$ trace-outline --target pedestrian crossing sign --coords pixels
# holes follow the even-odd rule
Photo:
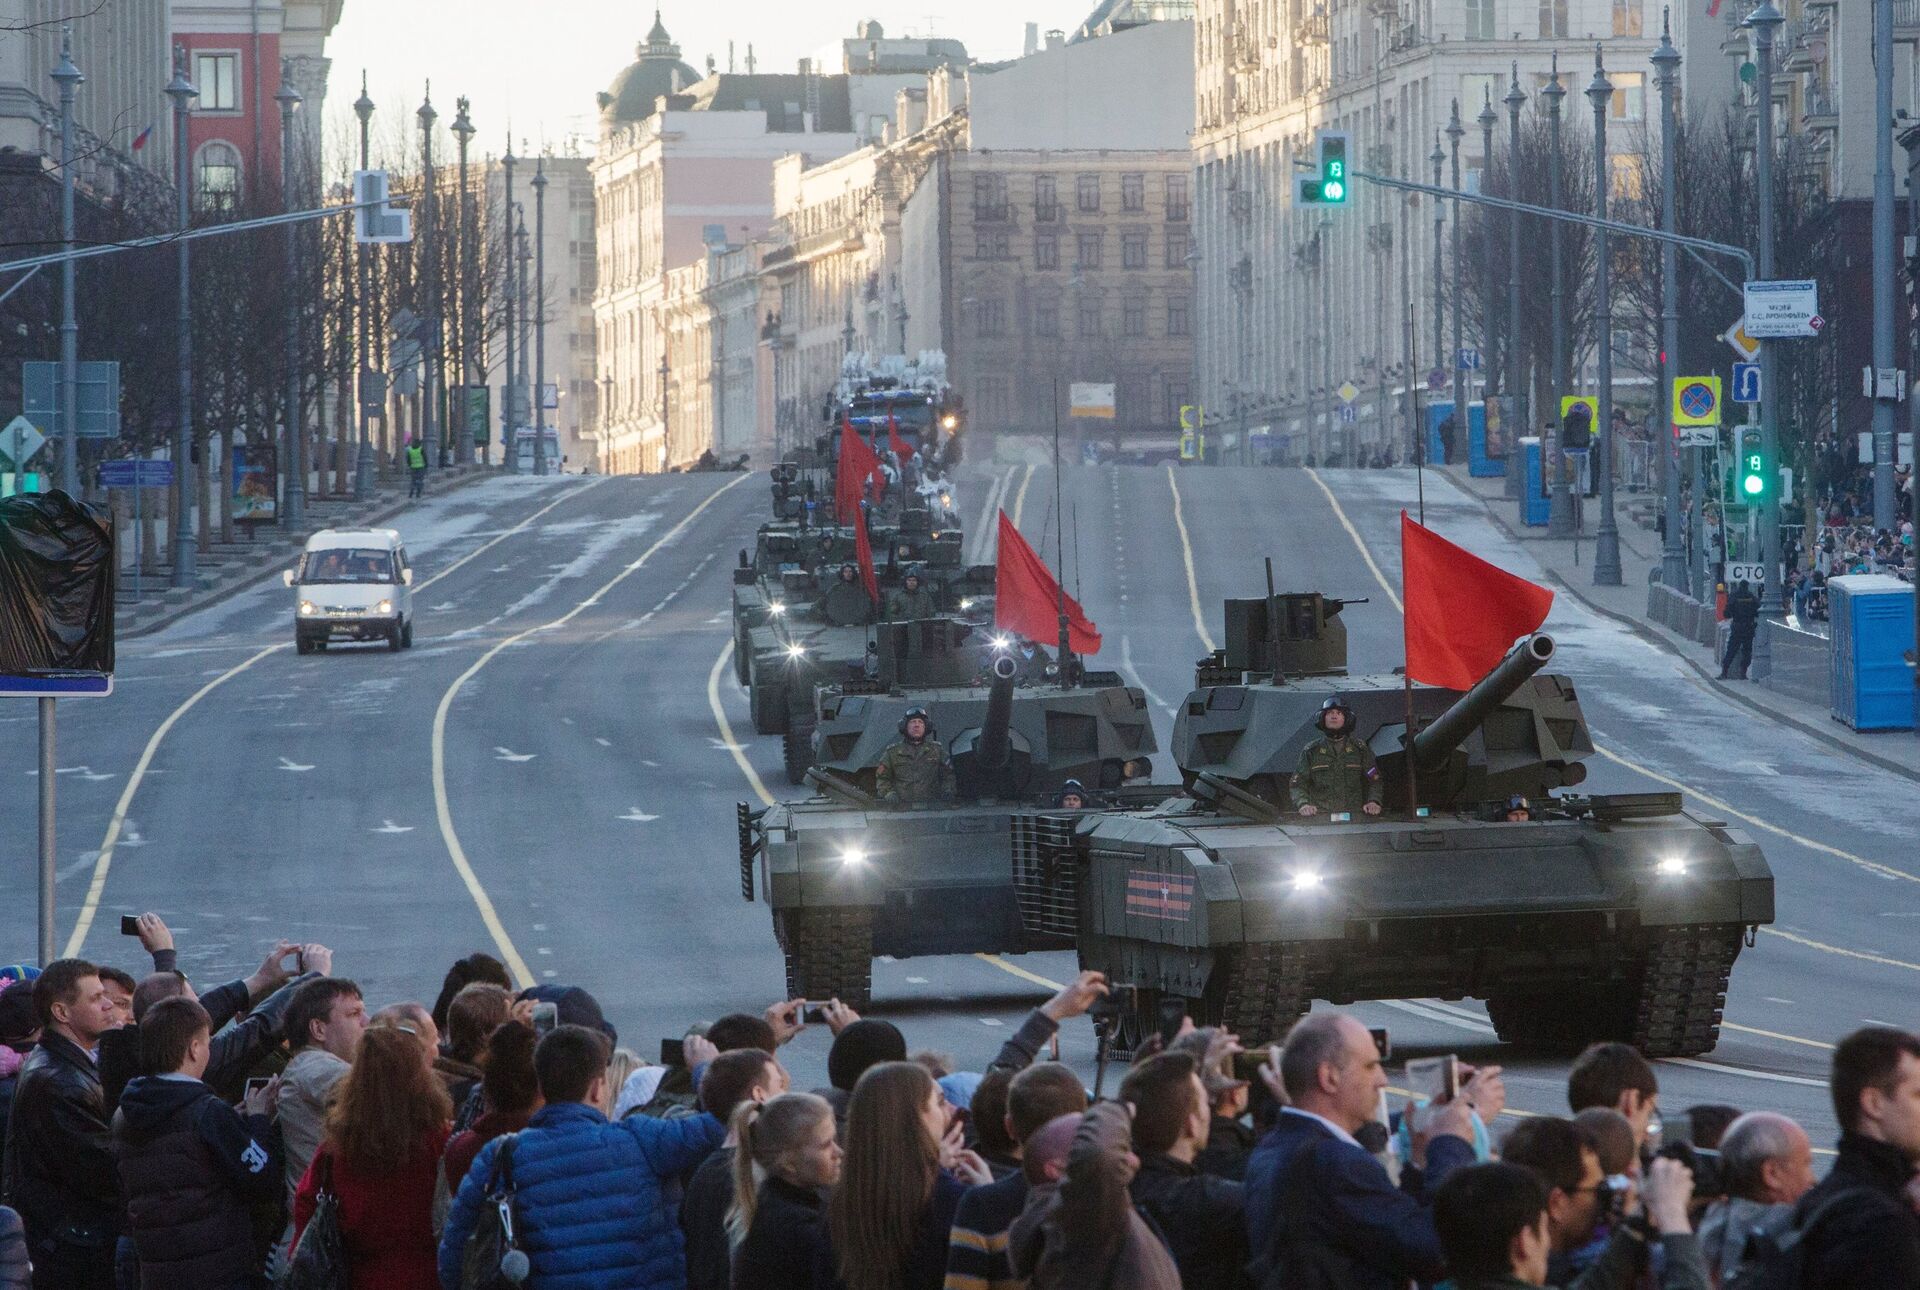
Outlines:
[[[1717,375],[1707,376],[1680,376],[1672,380],[1672,422],[1676,427],[1715,426],[1720,422],[1721,382]]]

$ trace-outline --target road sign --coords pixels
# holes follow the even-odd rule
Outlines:
[[[1447,375],[1443,369],[1436,367],[1427,374],[1427,385],[1431,391],[1438,392],[1446,387],[1448,380]]]
[[[0,431],[0,453],[16,470],[24,468],[46,442],[46,438],[32,422],[23,416],[17,416]]]
[[[1360,392],[1359,388],[1350,381],[1345,381],[1338,387],[1337,394],[1344,404],[1352,404],[1357,398]]]
[[[1199,429],[1204,424],[1204,410],[1202,405],[1181,405],[1179,412],[1179,421],[1181,429],[1190,431]]]
[[[1115,418],[1115,387],[1113,383],[1095,383],[1073,382],[1070,386],[1070,416],[1109,419]]]
[[[118,363],[109,361],[85,361],[77,364],[77,392],[79,405],[78,436],[84,438],[117,438],[120,433],[120,372]],[[60,388],[60,364],[52,361],[27,361],[22,364],[22,410],[24,415],[51,437],[58,437],[64,429],[65,419],[59,406]]]
[[[1728,586],[1732,587],[1743,581],[1753,585],[1764,582],[1765,563],[1761,562],[1746,562],[1742,563],[1730,562],[1725,566],[1725,581]]]
[[[1719,430],[1717,426],[1675,426],[1674,432],[1679,447],[1710,448],[1716,446],[1719,440]]]
[[[545,383],[540,386],[541,407],[546,410],[557,410],[559,405],[558,383]]]
[[[1824,321],[1819,315],[1817,282],[1813,280],[1775,280],[1749,282],[1744,285],[1745,312],[1742,325],[1747,335],[1757,339],[1811,337],[1817,335]]]
[[[1701,426],[1718,425],[1720,418],[1721,390],[1719,376],[1681,376],[1672,380],[1672,423],[1677,426]]]
[[[52,673],[32,676],[0,675],[0,697],[70,698],[108,696],[112,691],[112,675],[99,673]]]
[[[1480,352],[1477,348],[1469,347],[1462,347],[1458,352],[1458,365],[1461,370],[1472,371],[1477,371],[1481,369],[1482,363]]]
[[[1751,362],[1758,357],[1759,350],[1759,341],[1747,332],[1743,320],[1736,320],[1721,337],[1744,361]]]
[[[354,172],[353,188],[357,209],[354,214],[355,238],[356,243],[403,243],[412,241],[411,212],[390,206],[388,173],[383,170],[362,170]]]
[[[1744,362],[1733,365],[1731,401],[1742,404],[1758,404],[1761,400],[1762,381],[1760,364],[1751,362]]]
[[[98,481],[101,488],[170,488],[174,481],[174,465],[172,461],[138,458],[127,458],[100,462],[98,469]]]
[[[1560,415],[1563,423],[1571,409],[1577,405],[1584,405],[1589,412],[1590,423],[1597,426],[1599,411],[1597,396],[1563,396],[1561,400]]]
[[[1339,421],[1343,424],[1351,424],[1357,421],[1357,411],[1352,405],[1346,405],[1338,409]]]

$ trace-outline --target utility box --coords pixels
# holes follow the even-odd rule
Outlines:
[[[1915,587],[1888,575],[1860,574],[1829,578],[1828,587],[1831,635],[1831,715],[1857,731],[1914,729],[1914,680],[1904,655],[1915,648]]]
[[[1523,524],[1530,527],[1546,527],[1550,520],[1550,498],[1546,486],[1546,447],[1539,437],[1518,438],[1515,450],[1522,465],[1522,490],[1519,503],[1520,517]]]

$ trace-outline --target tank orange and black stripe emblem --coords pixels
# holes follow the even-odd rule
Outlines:
[[[1190,875],[1167,874],[1151,870],[1134,869],[1129,871],[1126,907],[1127,914],[1151,918],[1184,921],[1189,917],[1192,905],[1194,881]]]

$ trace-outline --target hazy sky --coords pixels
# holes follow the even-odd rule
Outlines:
[[[360,69],[368,72],[370,97],[376,102],[375,149],[399,123],[392,110],[403,106],[410,122],[429,80],[443,127],[451,120],[457,95],[470,97],[476,152],[499,153],[510,116],[515,136],[558,145],[570,133],[592,135],[597,107],[594,98],[628,62],[654,19],[653,5],[596,0],[346,0],[342,19],[326,45],[332,63],[328,99],[328,137],[354,125],[349,105],[358,95]],[[877,18],[889,36],[930,34],[962,40],[975,58],[1005,58],[1019,55],[1027,21],[1071,30],[1094,8],[1094,0],[977,0],[948,8],[907,0],[667,0],[661,14],[686,63],[703,72],[708,54],[726,71],[729,41],[734,42],[735,69],[743,71],[747,43],[752,42],[759,72],[794,71],[798,59],[833,49],[837,71],[838,40],[852,36],[858,20]]]

